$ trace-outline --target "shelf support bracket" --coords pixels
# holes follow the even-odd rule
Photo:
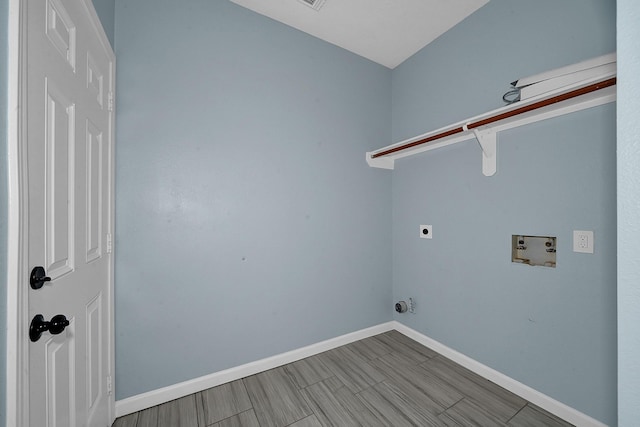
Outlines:
[[[484,176],[493,176],[497,170],[497,164],[496,160],[497,154],[497,136],[496,132],[490,129],[488,130],[480,131],[476,129],[472,130],[482,150],[482,171]]]

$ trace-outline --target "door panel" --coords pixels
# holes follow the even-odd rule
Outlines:
[[[47,78],[45,84],[47,93],[46,112],[46,180],[48,184],[45,188],[46,207],[45,211],[46,223],[45,233],[46,249],[46,269],[51,278],[55,279],[73,270],[73,263],[74,253],[73,249],[74,235],[74,161],[75,107],[62,93],[51,80]]]
[[[76,427],[75,406],[75,371],[72,367],[75,363],[75,344],[73,336],[74,323],[72,322],[62,334],[50,337],[45,344],[46,384],[47,391],[46,406],[48,426],[55,427]]]
[[[89,89],[90,93],[93,93],[100,108],[102,108],[104,104],[104,74],[99,68],[96,61],[93,58],[89,52],[87,55],[87,89]]]
[[[70,67],[75,71],[76,45],[76,28],[69,14],[63,5],[59,0],[47,0],[47,7],[46,33],[53,45]]]
[[[103,134],[93,123],[87,120],[87,130],[86,134],[87,148],[86,166],[87,176],[87,186],[86,221],[87,225],[86,236],[86,261],[90,262],[101,257],[102,253],[102,237],[103,233],[102,220],[102,208],[104,181],[103,176],[104,156],[102,140]]]
[[[87,305],[86,310],[87,327],[86,346],[87,357],[86,364],[86,400],[88,408],[88,418],[91,419],[95,416],[95,412],[100,410],[99,405],[103,396],[104,384],[103,360],[102,358],[103,350],[102,346],[103,342],[103,328],[102,321],[103,317],[102,308],[102,295],[101,293]]]

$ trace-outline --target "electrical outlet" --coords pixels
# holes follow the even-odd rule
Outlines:
[[[431,239],[432,239],[432,225],[420,225],[420,238]]]
[[[573,251],[579,253],[594,253],[594,235],[593,231],[577,230],[573,230]]]

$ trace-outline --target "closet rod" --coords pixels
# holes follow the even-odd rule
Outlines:
[[[612,86],[616,84],[616,78],[615,77],[599,82],[562,94],[555,96],[500,114],[493,116],[455,128],[409,143],[380,152],[372,154],[370,158],[375,158],[401,151],[431,142],[440,139],[476,128],[544,107]]]

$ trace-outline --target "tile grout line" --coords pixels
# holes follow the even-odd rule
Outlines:
[[[454,403],[449,406],[450,407],[445,408],[443,412],[439,415],[443,414],[446,414],[447,411],[455,406],[467,398],[466,397],[464,394],[463,397],[462,397]]]
[[[514,415],[505,422],[505,424],[509,424],[509,422],[515,418],[518,414],[524,410],[524,408],[528,406],[528,402],[520,408]]]
[[[253,406],[252,408],[245,410],[230,416],[222,419],[210,424],[206,424],[206,420],[205,423],[205,427],[210,427],[216,424],[218,424],[224,421],[248,412],[251,411],[253,411]]]
[[[248,389],[245,380],[250,377],[246,377],[239,380],[241,381],[247,395],[251,404],[251,409],[253,409],[257,420],[259,425],[260,425],[260,421],[258,418],[257,413],[255,413],[255,403],[252,398],[250,393],[248,393]]]
[[[202,417],[203,418],[198,420],[198,424],[204,426],[202,427],[207,427],[207,415],[205,412],[204,398],[203,397],[202,392],[197,392],[196,394],[195,392],[196,398],[196,407],[197,415],[201,415]],[[200,401],[200,404],[201,412],[198,412],[198,397]]]

